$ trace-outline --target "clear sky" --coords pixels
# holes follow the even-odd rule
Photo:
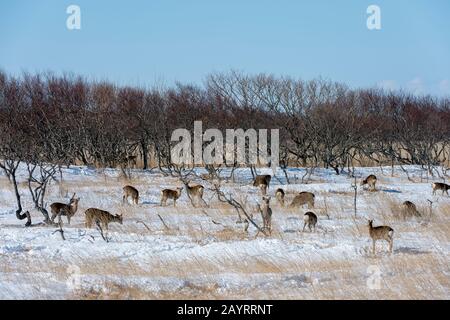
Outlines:
[[[61,0],[0,0],[0,69],[13,74],[42,71],[67,72],[84,75],[91,79],[107,79],[121,84],[150,86],[156,82],[170,84],[175,81],[200,83],[208,73],[233,69],[254,73],[263,72],[309,79],[319,77],[344,82],[353,87],[381,86],[389,88],[404,88],[417,93],[429,93],[439,95],[450,95],[450,0],[316,0],[312,1],[292,0],[149,0],[145,1]],[[367,8],[371,3],[381,7],[381,30],[369,31],[366,26]],[[70,30],[66,28],[67,8],[71,3],[81,7],[81,30]]]

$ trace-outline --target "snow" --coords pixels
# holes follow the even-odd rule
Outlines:
[[[428,176],[419,166],[405,166],[410,180],[398,166],[391,177],[391,168],[357,168],[355,173],[358,179],[357,217],[354,216],[352,178],[347,174],[335,175],[334,170],[316,169],[307,183],[300,183],[306,169],[289,168],[288,173],[292,184],[287,185],[283,171],[279,170],[271,182],[270,190],[274,232],[269,237],[261,236],[251,224],[246,234],[243,224],[238,224],[235,210],[217,200],[207,183],[199,181],[206,186],[204,199],[210,204],[210,208],[193,208],[184,191],[175,208],[171,205],[159,207],[160,189],[180,186],[181,182],[155,171],[132,171],[133,180],[126,182],[121,179],[119,170],[90,168],[74,166],[63,170],[64,184],[51,183],[46,205],[56,201],[67,202],[74,191],[81,199],[79,208],[70,225],[64,224],[65,242],[54,227],[38,226],[27,228],[15,216],[15,197],[5,176],[0,176],[0,299],[128,298],[329,298],[449,298],[449,212],[450,196],[431,195],[431,182],[442,180]],[[294,209],[280,208],[273,195],[277,187],[285,188],[288,204],[296,192],[307,191],[316,193],[316,206],[313,210],[319,217],[316,233],[302,232],[304,214],[309,208]],[[241,201],[245,200],[257,223],[261,224],[261,217],[254,209],[260,198],[259,189],[252,186],[250,169],[236,169],[236,182],[224,184],[223,191]],[[108,242],[103,241],[98,230],[84,228],[84,210],[95,207],[124,215],[124,225],[111,223]],[[377,242],[377,253],[373,255],[366,225],[369,218],[375,219],[375,225],[388,224],[395,229],[393,255],[389,255],[386,243]],[[392,203],[399,204],[406,200],[413,201],[424,214],[422,219],[401,220],[392,216]],[[139,206],[122,205],[122,186],[132,183],[140,192]],[[368,288],[369,267],[374,265],[382,269],[382,290]],[[360,179],[370,174],[378,176],[377,192],[364,191],[359,185]],[[21,189],[24,209],[32,208],[27,188],[23,183]],[[34,224],[43,219],[37,210],[30,210]],[[433,201],[433,216],[428,213],[428,200]],[[170,229],[166,231],[157,214],[164,219]],[[26,181],[25,171],[21,168],[19,180]],[[260,174],[271,174],[271,169],[263,169]]]

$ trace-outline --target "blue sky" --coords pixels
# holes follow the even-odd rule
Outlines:
[[[437,95],[450,95],[450,0],[383,0],[302,1],[234,0],[149,0],[145,1],[61,0],[0,0],[0,69],[13,74],[42,71],[67,72],[84,75],[91,79],[108,79],[120,84],[150,86],[156,83],[170,84],[175,81],[201,83],[208,73],[234,69],[252,73],[264,72],[308,79],[319,77],[344,82],[353,87],[382,86],[389,88],[402,88],[418,93],[429,93]],[[371,3],[381,7],[382,30],[371,31],[366,28],[367,8]],[[66,9],[71,3],[81,7],[81,30],[67,30],[66,25]]]

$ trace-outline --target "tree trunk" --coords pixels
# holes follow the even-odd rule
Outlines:
[[[30,226],[32,222],[30,213],[27,210],[26,212],[22,214],[22,210],[20,194],[18,188],[15,172],[11,172],[11,176],[14,188],[18,208],[16,211],[16,216],[18,220],[23,220],[27,217],[27,221],[25,225],[26,227]]]
[[[141,142],[141,146],[143,161],[143,170],[149,169],[148,168],[148,147],[146,142],[144,141]]]

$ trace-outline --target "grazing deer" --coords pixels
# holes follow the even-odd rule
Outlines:
[[[131,197],[133,203],[137,205],[139,200],[139,193],[137,189],[132,186],[128,185],[122,188],[124,193],[123,196],[123,203],[127,202],[128,204],[128,197]]]
[[[369,188],[368,189],[372,191],[374,191],[376,190],[375,186],[377,181],[377,177],[374,175],[369,175],[366,179],[362,180],[360,186],[368,185]]]
[[[450,189],[450,185],[444,183],[434,182],[436,183],[432,183],[433,194],[434,196],[437,190],[442,190],[442,195],[444,195],[444,191],[447,195],[449,195],[448,190]]]
[[[262,200],[263,200],[262,204],[257,206],[261,214],[263,222],[263,230],[268,230],[270,235],[272,231],[271,216],[272,218],[272,210],[269,206],[270,200],[271,198],[267,196],[263,196]]]
[[[175,208],[176,204],[176,200],[181,196],[182,187],[177,187],[176,190],[169,189],[165,189],[161,191],[161,206],[166,206],[166,203],[167,199],[173,199],[174,203],[173,204]]]
[[[183,183],[185,186],[189,199],[191,199],[193,205],[195,208],[195,205],[193,199],[197,199],[197,201],[202,202],[206,205],[205,201],[203,199],[204,187],[201,185],[199,185],[189,186],[189,181],[183,181]]]
[[[408,217],[417,216],[415,217],[420,217],[421,215],[419,211],[417,209],[415,204],[414,203],[409,201],[404,201],[401,207],[401,208],[403,219],[405,219]]]
[[[103,229],[108,230],[108,224],[112,222],[117,222],[121,224],[123,224],[123,216],[121,215],[114,215],[106,211],[100,209],[94,208],[90,208],[85,211],[85,227],[87,228],[91,228],[94,221],[97,226],[98,226]]]
[[[283,208],[285,205],[285,200],[284,202],[285,197],[285,193],[283,189],[279,188],[278,188],[275,193],[275,196],[277,200]]]
[[[54,223],[54,219],[58,216],[66,216],[68,221],[69,226],[70,224],[70,220],[76,212],[78,208],[78,203],[80,199],[81,198],[75,198],[75,192],[70,200],[69,204],[60,203],[56,202],[51,204],[50,208],[52,213],[51,222]]]
[[[305,227],[308,226],[310,232],[312,232],[312,228],[313,228],[315,233],[316,229],[316,226],[318,218],[317,217],[313,212],[308,212],[304,214],[304,224],[302,232],[306,231],[305,230]]]
[[[201,175],[200,173],[200,178],[204,180],[208,180],[212,179],[212,175],[211,177],[210,173],[202,173]]]
[[[308,208],[314,208],[315,196],[313,193],[307,192],[302,192],[297,195],[294,198],[291,204],[290,203],[290,207],[299,207],[305,205],[303,204],[308,204]]]
[[[253,185],[253,186],[258,187],[260,188],[263,196],[264,196],[267,194],[267,190],[269,187],[271,179],[271,176],[269,175],[257,175],[255,178]]]
[[[393,239],[394,231],[391,227],[387,226],[383,226],[373,227],[373,220],[369,220],[368,222],[369,234],[372,239],[373,243],[373,247],[372,245],[373,250],[372,250],[374,255],[375,253],[375,244],[377,240],[384,240],[388,242],[389,244],[389,250],[392,254],[393,246]]]

